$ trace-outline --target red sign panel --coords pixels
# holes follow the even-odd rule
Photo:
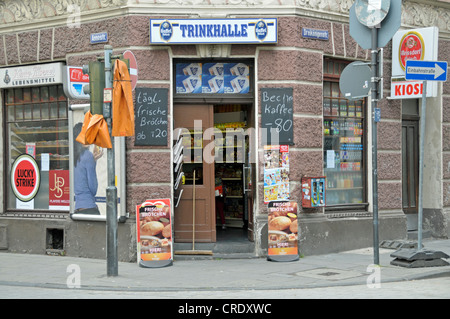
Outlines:
[[[399,55],[400,64],[403,70],[405,70],[406,60],[423,60],[424,52],[425,48],[424,47],[424,41],[421,35],[417,32],[412,31],[407,33],[403,36],[400,42]]]
[[[70,199],[69,176],[69,170],[49,170],[49,209],[70,210]]]
[[[22,201],[26,202],[32,200],[38,192],[40,184],[40,173],[39,168],[34,158],[27,154],[22,154],[17,158],[13,164],[11,171],[11,186],[14,193],[17,198]]]
[[[82,69],[80,68],[69,68],[69,77],[71,82],[80,82],[89,83],[89,75],[87,74],[83,74]]]

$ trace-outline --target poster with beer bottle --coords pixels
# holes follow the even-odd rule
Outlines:
[[[298,221],[298,205],[296,201],[273,201],[268,204],[269,213],[268,216],[268,254],[267,259],[271,261],[294,261],[299,259],[298,244],[298,236],[299,232]]]
[[[155,199],[148,200],[141,204],[136,206],[137,230],[137,259],[140,266],[148,268],[157,268],[172,265],[173,257],[171,214],[171,208],[170,199]]]

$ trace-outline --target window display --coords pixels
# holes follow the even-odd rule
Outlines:
[[[32,87],[9,89],[5,91],[6,128],[8,145],[6,157],[7,185],[7,209],[69,210],[69,148],[68,125],[68,113],[67,100],[63,92],[62,84],[52,86]],[[35,198],[31,201],[24,203],[17,199],[12,192],[10,185],[10,168],[17,157],[22,154],[28,154],[35,158],[41,172],[41,186]]]
[[[350,101],[344,98],[341,94],[339,88],[339,75],[346,64],[330,60],[325,60],[324,66],[323,103],[324,168],[324,174],[326,178],[327,189],[326,204],[328,206],[347,204],[360,204],[364,202],[365,194],[365,162],[364,149],[365,143],[364,118],[365,100]]]

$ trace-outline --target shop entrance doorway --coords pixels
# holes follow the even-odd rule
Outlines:
[[[253,124],[249,119],[252,109],[252,104],[215,105],[197,104],[174,104],[174,131],[182,129],[183,146],[185,183],[182,187],[183,193],[179,204],[175,211],[174,230],[175,242],[192,242],[192,232],[193,192],[194,188],[193,177],[194,170],[196,175],[195,184],[195,241],[199,243],[214,243],[213,252],[232,253],[237,249],[253,249],[253,195],[252,188],[255,184],[254,163],[250,162],[251,139],[255,136],[249,136],[248,130]]]
[[[404,100],[402,104],[402,201],[403,211],[406,215],[407,221],[407,231],[416,231],[418,223],[417,224],[418,211],[419,161],[418,155],[419,153],[419,119],[418,100]]]

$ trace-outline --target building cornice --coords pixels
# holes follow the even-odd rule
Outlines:
[[[82,23],[120,16],[125,14],[163,16],[188,16],[197,18],[216,17],[271,16],[301,16],[315,18],[337,22],[348,23],[348,11],[355,0],[202,0],[5,0],[0,3],[0,33],[21,32],[67,24],[75,19]],[[435,26],[439,28],[441,37],[450,38],[450,0],[402,0],[402,28],[413,28]]]

